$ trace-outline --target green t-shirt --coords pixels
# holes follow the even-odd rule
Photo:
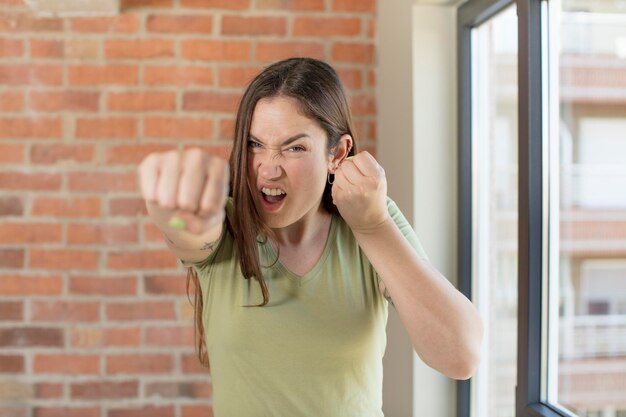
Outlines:
[[[361,249],[350,229],[340,216],[334,214],[326,246],[317,264],[305,276],[296,276],[276,261],[275,253],[269,244],[259,244],[260,259],[270,296],[268,305],[261,307],[246,307],[263,301],[258,281],[243,279],[236,256],[234,240],[225,228],[217,248],[206,260],[193,265],[198,272],[204,299],[203,321],[213,384],[213,409],[215,417],[382,417],[382,360],[386,345],[387,302],[379,291],[377,274]],[[411,227],[393,201],[388,199],[389,213],[421,257],[425,255]],[[232,200],[228,200],[227,215],[233,216]]]

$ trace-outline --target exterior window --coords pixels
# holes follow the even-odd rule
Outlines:
[[[556,104],[559,123],[554,123],[554,138],[559,140],[558,154],[550,168],[550,175],[558,175],[558,197],[555,211],[551,209],[550,226],[559,237],[552,242],[550,262],[557,265],[547,279],[552,282],[549,308],[559,305],[558,314],[549,315],[550,337],[548,347],[550,361],[548,368],[548,400],[582,416],[608,417],[626,413],[626,378],[624,368],[626,361],[626,316],[623,307],[626,302],[626,133],[626,12],[615,2],[582,2],[574,0],[563,0],[549,4],[552,27],[550,64],[558,68],[557,86],[549,91],[559,99],[552,102]]]
[[[459,43],[459,278],[461,290],[476,303],[486,326],[481,366],[470,382],[459,382],[458,417],[626,417],[626,181],[626,14],[626,9],[617,1],[559,0],[469,0],[458,8]]]
[[[490,416],[514,417],[515,401],[517,317],[517,106],[517,23],[514,5],[510,6],[472,31],[472,94],[474,105],[472,116],[473,215],[472,272],[474,301],[482,315],[486,329],[482,355],[483,363],[475,378],[472,393],[472,417]]]

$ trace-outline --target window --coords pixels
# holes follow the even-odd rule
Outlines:
[[[459,91],[460,113],[459,136],[459,274],[461,290],[475,302],[487,327],[481,367],[471,381],[459,383],[459,417],[593,416],[602,417],[626,417],[626,172],[626,10],[621,2],[572,0],[469,0],[459,8]]]
[[[470,415],[474,417],[488,416],[514,417],[515,398],[517,321],[517,114],[517,24],[514,6],[510,6],[470,31],[471,49],[472,129],[471,133],[473,214],[472,225],[472,259],[471,274],[474,278],[472,287],[475,301],[485,322],[485,341],[481,355],[484,359],[471,388]]]

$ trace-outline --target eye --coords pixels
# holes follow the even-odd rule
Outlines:
[[[253,140],[248,140],[247,144],[250,149],[258,149],[262,147],[263,146],[259,143]]]
[[[289,148],[287,149],[291,152],[304,152],[306,149],[301,145],[296,145]]]

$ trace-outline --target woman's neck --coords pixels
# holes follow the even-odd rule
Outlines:
[[[273,229],[276,239],[276,243],[281,247],[291,247],[310,246],[321,239],[325,242],[328,235],[332,215],[328,212],[320,205],[318,210],[307,215],[292,225],[278,229]]]

